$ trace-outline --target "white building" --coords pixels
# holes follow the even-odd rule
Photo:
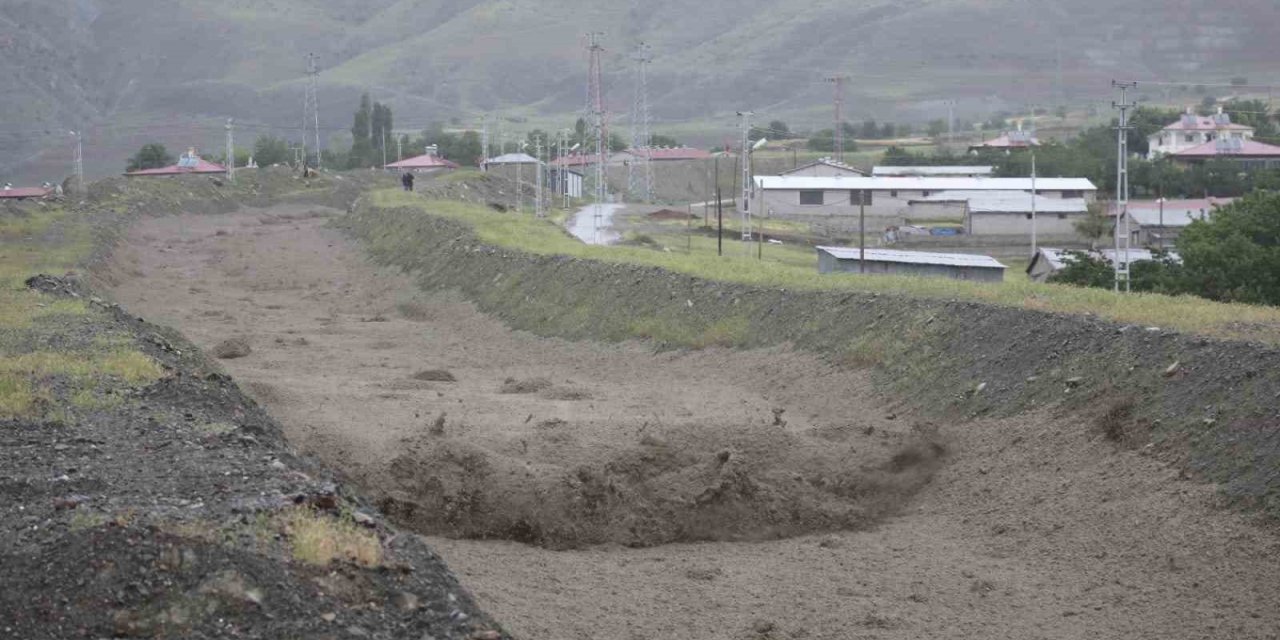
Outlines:
[[[863,201],[868,215],[886,217],[904,217],[909,214],[911,202],[949,191],[984,192],[1032,192],[1032,178],[885,177],[851,177],[755,176],[750,209],[760,215],[804,218],[827,217],[856,217]],[[1037,194],[1047,198],[1064,199],[1082,199],[1088,204],[1096,199],[1097,186],[1085,178],[1038,178],[1035,184]]]
[[[1221,139],[1250,140],[1254,137],[1255,130],[1251,127],[1233,123],[1228,115],[1219,106],[1218,113],[1208,116],[1198,116],[1190,108],[1175,122],[1149,137],[1149,148],[1148,159],[1153,159],[1191,149]]]

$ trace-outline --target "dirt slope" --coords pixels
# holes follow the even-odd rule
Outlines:
[[[1076,417],[1043,411],[1011,418],[936,425],[937,438],[948,448],[944,466],[898,515],[872,528],[759,542],[720,541],[630,549],[612,544],[559,552],[507,541],[430,540],[481,601],[520,638],[1270,638],[1280,626],[1280,596],[1274,587],[1280,549],[1274,530],[1221,507],[1212,486],[1185,481],[1180,472],[1138,451],[1124,451]],[[418,293],[406,277],[368,267],[354,246],[299,208],[211,217],[152,219],[134,229],[115,266],[116,298],[138,313],[178,327],[205,349],[236,336],[248,338],[254,354],[225,364],[283,423],[291,442],[349,470],[356,480],[399,502],[468,494],[422,485],[433,464],[460,464],[439,479],[463,482],[467,460],[487,460],[501,471],[524,465],[534,474],[495,487],[551,489],[538,480],[585,466],[599,469],[643,447],[646,436],[704,457],[708,440],[730,442],[742,433],[785,434],[777,450],[725,446],[734,456],[775,462],[816,443],[852,458],[854,468],[881,466],[922,423],[877,395],[864,372],[834,369],[816,359],[786,350],[652,354],[642,345],[605,346],[541,338],[506,330],[452,295]],[[442,439],[474,456],[417,455]],[[413,380],[414,373],[446,369],[457,382]],[[446,529],[435,519],[418,522],[428,531]],[[774,426],[774,408],[782,408],[786,427]],[[444,436],[431,434],[442,412]]]

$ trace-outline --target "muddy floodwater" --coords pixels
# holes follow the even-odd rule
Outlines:
[[[1219,505],[1213,487],[1184,481],[1176,471],[1135,451],[1120,450],[1073,417],[1052,412],[953,424],[913,415],[877,392],[868,372],[835,368],[815,356],[786,350],[655,353],[649,345],[576,343],[512,331],[449,291],[425,293],[407,275],[370,266],[357,245],[325,225],[339,212],[294,206],[224,215],[147,218],[133,227],[109,274],[115,298],[137,315],[178,328],[206,351],[229,338],[244,338],[252,352],[222,364],[282,423],[293,446],[342,468],[400,522],[423,533],[489,611],[517,637],[529,639],[783,639],[1273,638],[1280,627],[1280,545],[1273,531]],[[570,223],[576,236],[596,240],[590,210]]]

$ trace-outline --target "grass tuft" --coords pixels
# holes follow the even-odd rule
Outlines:
[[[309,509],[295,509],[281,517],[289,532],[293,557],[298,561],[319,566],[326,566],[335,560],[347,561],[365,567],[375,567],[381,564],[383,555],[382,545],[375,533],[363,528],[348,520],[339,520]]]

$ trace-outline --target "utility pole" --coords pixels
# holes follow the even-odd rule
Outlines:
[[[1033,260],[1038,251],[1037,238],[1037,182],[1036,159],[1034,151],[1031,154],[1031,255]]]
[[[843,122],[844,90],[845,82],[850,78],[842,75],[827,77],[826,81],[835,85],[834,111],[834,135],[835,139],[834,148],[835,159],[839,162],[844,163],[844,131]]]
[[[742,240],[749,243],[752,238],[752,224],[751,213],[749,209],[749,203],[751,192],[751,144],[749,139],[750,123],[750,117],[755,114],[749,111],[736,113],[740,118],[741,148],[741,161],[742,181],[741,204]],[[747,244],[748,252],[750,247]]]
[[[628,165],[628,184],[630,193],[646,203],[651,202],[653,197],[653,175],[651,161],[652,152],[651,117],[648,99],[647,68],[652,60],[651,46],[641,43],[633,58],[636,63],[634,97],[631,113],[632,151],[638,154]]]
[[[307,129],[314,129],[314,145],[316,156],[316,170],[323,169],[323,152],[321,143],[318,102],[319,56],[313,53],[308,53],[308,77],[304,109],[303,145],[305,150]]]
[[[515,199],[515,207],[517,214],[522,213],[523,188],[522,171],[523,162],[521,156],[527,144],[523,143],[517,143],[517,152],[515,157],[516,163],[516,179],[517,185]]]
[[[397,144],[397,162],[404,157],[403,152],[403,140],[400,136],[396,138]]]
[[[607,196],[606,154],[609,150],[609,142],[607,122],[605,112],[602,76],[602,59],[604,48],[599,42],[603,34],[599,32],[588,33],[589,70],[588,85],[588,97],[595,136],[595,203],[593,213],[593,223],[595,242],[600,243],[600,230],[603,220],[603,209]]]
[[[1127,209],[1129,196],[1128,147],[1128,131],[1133,128],[1128,124],[1128,111],[1136,105],[1128,102],[1128,90],[1137,87],[1137,82],[1119,82],[1112,80],[1112,87],[1120,90],[1120,102],[1113,102],[1113,108],[1118,109],[1120,114],[1117,130],[1118,146],[1117,171],[1117,205],[1115,223],[1115,276],[1114,291],[1119,293],[1122,281],[1126,292],[1131,290],[1129,255],[1130,237],[1129,239]],[[1121,218],[1125,221],[1122,231]]]
[[[228,182],[235,184],[235,159],[234,136],[234,126],[233,119],[228,118],[226,124],[226,169]]]
[[[865,274],[865,268],[866,260],[865,253],[866,249],[865,236],[865,212],[867,189],[860,190],[859,200],[860,204],[859,209],[859,274]]]
[[[948,99],[946,102],[948,109],[948,151],[950,151],[950,147],[954,145],[955,121],[955,113],[956,101],[953,99]]]
[[[488,123],[489,119],[488,115],[484,114],[482,121],[482,162],[487,161],[490,157],[490,140]]]
[[[536,181],[536,189],[535,216],[539,219],[545,218],[546,215],[544,203],[544,182],[542,158],[543,154],[543,142],[541,137],[536,139],[535,161],[535,171],[537,172]]]
[[[82,195],[87,194],[87,186],[85,183],[85,178],[83,156],[83,129],[71,132],[76,137],[76,143],[73,156],[73,168],[76,179],[76,183],[75,187],[76,191]]]

